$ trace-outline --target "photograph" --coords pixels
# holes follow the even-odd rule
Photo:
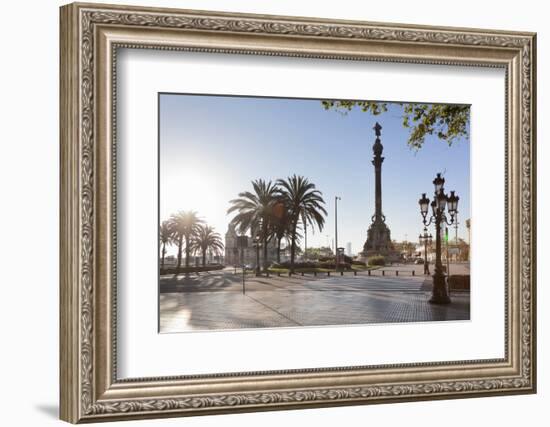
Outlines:
[[[21,177],[12,188],[31,204],[12,203],[20,218],[3,222],[16,225],[36,214],[36,206],[59,203],[50,213],[56,224],[30,228],[39,238],[22,239],[19,226],[10,241],[15,274],[7,287],[21,291],[21,272],[43,265],[58,277],[57,293],[36,279],[39,304],[21,311],[20,295],[8,296],[7,319],[18,319],[16,334],[30,356],[46,337],[48,352],[28,377],[42,388],[22,387],[15,376],[12,388],[30,390],[12,412],[28,414],[41,426],[45,417],[77,424],[134,420],[155,425],[172,417],[238,418],[253,425],[281,425],[280,418],[301,413],[312,419],[293,424],[328,425],[357,418],[357,410],[381,423],[422,420],[429,404],[434,420],[451,419],[460,425],[471,424],[489,404],[501,425],[516,425],[541,418],[539,325],[546,311],[538,309],[540,273],[537,261],[540,174],[537,118],[546,117],[537,98],[537,76],[545,59],[541,53],[542,14],[503,10],[497,28],[492,5],[473,4],[449,12],[437,6],[379,4],[375,11],[358,1],[352,7],[301,7],[294,1],[287,6],[232,5],[139,5],[71,3],[54,10],[41,4],[33,15],[43,23],[22,36],[49,41],[28,60],[15,42],[18,79],[8,78],[23,115],[7,145],[24,153],[21,163],[6,155]],[[39,85],[20,69],[35,70],[42,54],[58,83]],[[31,118],[20,90],[26,78],[37,104],[49,105]],[[37,149],[49,152],[30,157],[28,144],[16,144],[29,131]],[[47,232],[59,250],[29,250],[29,243],[48,243]],[[58,146],[48,148],[43,135],[59,134]],[[49,175],[59,194],[41,188]],[[527,403],[523,409],[513,404],[502,410],[502,399]],[[30,392],[36,393],[35,410],[29,412]],[[472,405],[480,397],[491,397],[482,405]],[[22,181],[35,191],[22,191]],[[50,324],[52,336],[41,330]]]
[[[39,362],[22,366],[37,387],[22,387],[19,374],[6,389],[25,392],[10,412],[32,426],[65,421],[73,424],[124,421],[157,424],[171,417],[199,417],[203,420],[252,420],[249,425],[280,425],[283,416],[292,424],[330,425],[355,418],[360,404],[373,421],[393,425],[405,420],[450,419],[461,425],[472,424],[489,405],[503,426],[541,419],[538,330],[546,312],[539,307],[537,251],[540,179],[537,117],[546,117],[537,98],[537,76],[545,61],[542,13],[518,14],[517,8],[502,8],[496,21],[493,7],[476,3],[455,9],[382,4],[374,11],[367,6],[301,7],[295,2],[270,8],[261,2],[237,5],[140,5],[74,3],[52,8],[43,1],[28,15],[37,31],[23,32],[23,43],[14,43],[18,67],[5,67],[15,101],[5,104],[24,113],[4,145],[22,152],[22,162],[8,152],[10,184],[21,197],[12,204],[19,217],[4,221],[8,225],[31,224],[39,205],[55,222],[27,229],[39,235],[21,239],[21,227],[8,227],[14,275],[6,280],[9,290],[28,290],[20,282],[29,266],[58,282],[57,293],[39,279],[29,308],[17,304],[23,294],[7,295],[6,320],[18,319],[11,341],[28,345],[14,355],[34,355],[45,337],[47,351]],[[21,89],[26,81],[40,114],[31,116]],[[40,62],[51,78],[32,79],[21,69],[35,70]],[[35,147],[16,143],[29,133]],[[27,45],[33,53],[31,60],[19,52]],[[491,396],[484,405],[474,404],[474,398]],[[54,148],[47,133],[60,136]],[[29,241],[41,244],[30,253]]]
[[[159,206],[159,333],[198,331],[455,321],[470,320],[470,105],[404,101],[287,98],[200,94],[158,93]]]

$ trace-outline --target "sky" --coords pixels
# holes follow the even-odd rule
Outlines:
[[[393,240],[417,241],[423,228],[418,202],[422,193],[433,196],[433,180],[437,172],[444,172],[446,191],[455,190],[460,197],[458,237],[467,238],[464,219],[470,218],[470,142],[464,137],[450,145],[429,135],[422,148],[416,152],[407,145],[409,129],[403,127],[401,106],[391,103],[387,112],[374,116],[357,108],[346,114],[333,110],[325,110],[319,100],[174,94],[159,94],[159,173],[160,222],[180,210],[192,210],[224,237],[232,215],[226,214],[231,199],[237,198],[239,192],[251,190],[251,181],[260,178],[273,181],[296,174],[305,176],[322,192],[328,213],[324,229],[313,233],[308,227],[308,247],[333,245],[335,231],[334,198],[338,195],[338,246],[344,247],[351,241],[352,254],[362,250],[374,210],[374,174],[372,146],[375,140],[373,126],[378,121],[382,127],[381,140],[385,159],[382,166],[382,209]],[[168,254],[174,254],[176,249],[168,248]]]

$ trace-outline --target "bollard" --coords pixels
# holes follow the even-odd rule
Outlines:
[[[413,269],[412,274],[412,276],[415,276],[415,272]]]
[[[304,272],[301,272],[301,276],[304,276]]]
[[[385,270],[382,270],[382,276],[385,276]]]
[[[316,278],[317,274],[317,271],[314,271],[314,275]]]
[[[358,271],[354,270],[354,276],[357,276],[357,272]]]
[[[341,270],[340,275],[343,276],[343,271],[342,272]]]
[[[368,276],[371,276],[371,270],[370,269],[366,271],[368,271]]]
[[[292,272],[289,271],[288,276],[291,277],[292,273]]]
[[[281,275],[280,271],[279,273],[278,271],[277,276],[280,277]]]
[[[396,276],[400,275],[397,273],[399,273],[397,269],[395,273],[396,273]]]
[[[327,276],[330,276],[330,271],[328,271],[327,274]]]

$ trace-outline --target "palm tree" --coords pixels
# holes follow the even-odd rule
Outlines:
[[[171,245],[174,241],[174,233],[170,225],[170,221],[163,221],[159,229],[159,238],[161,246],[161,266],[160,264],[161,269],[164,269],[165,261],[166,249],[166,245]]]
[[[205,266],[206,262],[206,254],[208,250],[213,250],[217,252],[222,251],[224,246],[220,234],[214,231],[214,228],[207,225],[199,225],[198,232],[194,238],[192,244],[192,246],[201,252],[202,256],[202,266]]]
[[[311,183],[308,179],[302,176],[293,175],[285,180],[279,179],[276,184],[280,187],[280,195],[288,209],[289,221],[290,223],[289,230],[291,242],[291,253],[290,268],[293,273],[294,269],[294,263],[298,233],[298,224],[301,219],[311,226],[313,230],[316,225],[321,232],[324,225],[325,217],[327,213],[324,207],[325,202],[322,197],[322,193],[316,189],[315,184]]]
[[[195,211],[181,211],[176,214],[173,214],[170,219],[170,226],[174,234],[174,239],[178,246],[177,264],[176,271],[179,272],[181,265],[183,242],[185,241],[185,251],[186,255],[185,266],[187,269],[189,266],[189,260],[192,247],[191,242],[195,235],[196,236],[199,230],[199,226],[202,222]]]
[[[244,233],[249,230],[253,233],[257,231],[261,242],[263,245],[263,262],[264,270],[268,268],[267,251],[267,245],[271,237],[271,226],[273,211],[273,206],[277,199],[278,191],[277,187],[270,181],[267,182],[262,179],[252,181],[253,192],[247,191],[238,194],[238,198],[230,201],[231,205],[227,212],[229,214],[236,211],[237,215],[231,220],[232,224],[239,228],[239,233]]]
[[[288,214],[288,209],[284,202],[283,198],[279,198],[279,200],[275,201],[273,208],[273,219],[272,224],[273,234],[277,241],[277,263],[281,262],[280,254],[281,250],[281,243],[284,238],[289,237],[290,223],[290,217]]]

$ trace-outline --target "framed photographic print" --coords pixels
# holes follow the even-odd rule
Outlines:
[[[61,7],[61,418],[72,423],[82,422],[528,393],[536,391],[536,331],[535,34],[528,33],[86,4],[73,4]]]

